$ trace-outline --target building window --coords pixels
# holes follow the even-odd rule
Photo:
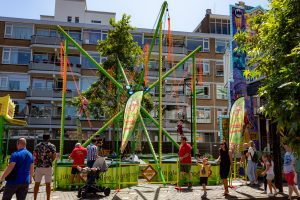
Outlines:
[[[75,23],[79,23],[79,17],[75,17]]]
[[[25,65],[30,63],[31,52],[30,49],[24,48],[3,48],[2,63],[3,64],[16,64]]]
[[[106,40],[107,36],[107,32],[102,32],[101,36],[102,34],[101,40]]]
[[[101,30],[86,30],[88,31],[84,31],[83,34],[83,42],[86,44],[98,44],[98,40],[101,40]]]
[[[21,39],[30,40],[32,35],[33,35],[33,25],[27,24],[14,24],[9,23],[5,24],[5,33],[4,37],[6,38]]]
[[[0,77],[0,88],[7,88],[8,81],[8,77]]]
[[[57,31],[52,29],[47,29],[37,28],[36,31],[36,35],[38,36],[53,37],[57,37]]]
[[[227,110],[228,112],[227,108],[218,108],[217,110],[217,114],[216,119],[217,117],[217,122],[219,125],[219,116],[223,115],[227,115]]]
[[[138,43],[138,45],[142,47],[143,45],[143,38],[142,34],[132,34],[133,40]]]
[[[28,115],[28,107],[26,103],[26,101],[21,101],[17,100],[19,101],[14,101],[15,106],[16,104],[15,111],[15,117],[24,117]]]
[[[52,105],[50,104],[32,104],[30,108],[30,116],[33,117],[50,117],[52,114]]]
[[[0,89],[3,90],[12,90],[21,91],[25,91],[28,89],[29,85],[28,77],[27,75],[15,74],[8,73],[6,74],[3,73],[2,75],[0,72]]]
[[[211,123],[211,113],[210,108],[204,107],[198,108],[200,107],[196,108],[197,122],[198,123]]]
[[[72,22],[72,17],[70,16],[67,17],[67,22]]]
[[[229,35],[230,33],[230,21],[227,19],[212,19],[214,18],[210,19],[210,33],[223,34]]]
[[[210,97],[210,84],[204,84],[201,86],[197,84],[196,86],[196,90],[197,96],[198,97],[202,99],[209,99]],[[186,86],[186,95],[191,95],[191,90],[190,86]]]
[[[82,68],[96,68],[96,65],[91,62],[89,62],[91,61],[84,56],[82,56]],[[100,63],[100,54],[98,53],[89,53],[92,58],[98,63]]]
[[[226,88],[222,85],[221,84],[217,84],[216,87],[217,99],[220,99],[227,100],[227,88]]]
[[[226,49],[226,48],[228,45],[228,41],[224,39],[216,39],[215,45],[216,53],[224,53]]]
[[[189,51],[193,51],[195,49],[199,46],[202,46],[202,52],[209,52],[209,39],[207,38],[188,38],[187,41],[187,48]]]
[[[216,76],[223,77],[224,76],[224,72],[223,61],[216,61]]]
[[[214,133],[203,133],[204,142],[210,142],[210,143],[215,141],[214,137]]]
[[[94,23],[101,24],[101,20],[91,20],[91,23]]]

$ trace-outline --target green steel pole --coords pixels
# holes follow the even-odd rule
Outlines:
[[[193,112],[193,133],[193,144],[192,142],[193,148],[193,156],[196,157],[197,149],[196,136],[197,130],[196,125],[197,127],[196,110],[196,62],[195,55],[194,53],[193,60],[193,71],[192,76],[193,76],[192,80],[193,88],[192,96],[193,100],[192,102]]]
[[[166,78],[179,67],[191,57],[196,53],[200,51],[202,47],[200,46],[198,47],[187,56],[181,60],[178,64],[165,73],[162,77],[163,81]],[[149,86],[149,90],[148,90],[143,93],[147,93],[148,92],[153,88],[159,83],[159,80],[156,81]]]
[[[65,112],[66,94],[66,83],[67,63],[68,45],[68,40],[67,37],[65,41],[64,56],[64,65],[63,70],[64,68],[63,82],[62,99],[62,103],[61,120],[61,126],[60,143],[60,160],[62,160],[64,147],[64,132],[65,116]]]
[[[148,118],[159,128],[159,123],[152,117],[144,107],[141,107],[141,110],[146,116]],[[179,149],[179,145],[168,133],[168,132],[163,129],[162,128],[162,133],[172,142],[177,149]]]
[[[160,176],[162,181],[165,187],[166,184],[164,176],[162,172],[161,166],[160,166],[158,161],[157,158],[156,154],[153,147],[152,142],[150,138],[147,130],[143,119],[140,113],[139,116],[139,117],[143,127],[143,129],[145,133],[150,149],[150,150],[152,154],[156,165]]]
[[[119,126],[120,126],[119,122],[119,118],[116,118],[115,123],[116,127],[115,125],[116,131],[115,129],[116,133],[116,154],[119,155]],[[117,110],[119,113],[120,109],[120,90],[121,89],[117,88]],[[117,73],[116,76],[118,83],[119,81],[119,67],[117,67],[116,72]],[[119,60],[117,60],[118,62],[119,64]]]
[[[7,129],[7,138],[6,147],[6,151],[5,156],[8,156],[8,151],[10,138],[9,129]]]
[[[3,153],[2,155],[3,149],[3,141],[4,127],[4,117],[2,116],[0,116],[0,164],[2,164],[2,160],[4,159],[2,159]]]
[[[161,10],[159,18],[157,24],[154,34],[152,38],[152,40],[151,44],[149,48],[148,55],[148,59],[150,59],[150,58],[154,44],[156,40],[157,35],[160,28],[160,25],[162,21],[162,19],[164,15],[164,13],[168,4],[165,0],[161,7]],[[144,81],[144,74],[145,70],[144,72],[145,66],[144,68],[141,75],[139,84],[140,84],[141,86]]]
[[[121,111],[115,115],[108,121],[95,133],[82,145],[84,147],[88,146],[88,143],[89,145],[93,137],[97,136],[95,135],[99,135],[104,131],[105,131],[108,126],[112,123],[114,122],[114,120],[122,115],[124,111]]]
[[[128,86],[129,84],[129,82],[127,77],[121,64],[119,59],[117,57],[118,66],[121,71],[122,74],[125,81]]]
[[[114,83],[116,87],[121,88],[119,89],[124,90],[121,84],[112,77],[104,68],[99,65],[99,63],[92,58],[80,45],[71,37],[60,27],[62,26],[57,25],[58,30],[76,47],[86,58],[96,66],[97,66],[98,70]]]
[[[162,120],[162,95],[163,91],[162,80],[162,67],[163,63],[162,62],[162,24],[160,24],[159,41],[160,41],[159,44],[159,136],[158,134],[159,143],[158,147],[159,151],[159,160],[160,166],[162,163],[162,125],[163,127]]]

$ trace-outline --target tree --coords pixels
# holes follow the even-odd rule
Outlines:
[[[240,33],[235,35],[235,39],[239,42],[238,50],[243,50],[249,56],[248,68],[244,73],[245,76],[256,77],[265,77],[262,81],[262,85],[259,89],[259,95],[263,98],[265,98],[267,103],[262,111],[267,117],[273,119],[277,124],[277,132],[281,133],[295,150],[299,152],[300,150],[299,142],[300,138],[300,4],[298,0],[274,0],[270,2],[270,10],[255,17],[251,20],[251,26],[255,33],[249,31]]]
[[[101,65],[117,80],[125,85],[124,80],[118,67],[117,59],[119,59],[121,64],[129,78],[130,84],[134,86],[140,74],[138,71],[139,65],[143,62],[142,55],[143,51],[136,41],[135,43],[132,36],[133,35],[129,32],[135,29],[130,24],[130,16],[124,14],[121,20],[116,23],[114,19],[110,19],[111,28],[108,32],[107,38],[104,40],[99,40],[97,48],[102,57],[108,58]],[[88,100],[88,111],[95,119],[99,119],[104,114],[106,118],[109,118],[118,112],[118,104],[122,110],[128,98],[125,93],[121,94],[119,100],[117,97],[118,93],[117,89],[108,78],[100,73],[98,73],[99,79],[94,83],[85,91],[81,94]],[[152,99],[149,94],[145,94],[143,100],[143,104],[147,110],[153,110],[153,105]],[[72,103],[79,107],[83,106],[78,96],[77,97],[73,99]]]

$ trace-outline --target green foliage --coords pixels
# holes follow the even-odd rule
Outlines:
[[[240,33],[234,36],[240,44],[238,48],[247,53],[250,59],[247,66],[255,66],[255,69],[248,68],[244,73],[245,76],[257,77],[264,76],[263,84],[259,90],[259,95],[267,100],[267,104],[263,110],[265,115],[277,122],[277,128],[278,132],[285,136],[296,151],[300,151],[300,100],[300,4],[298,0],[274,0],[270,2],[270,10],[253,18],[251,22],[253,30],[257,31],[254,35],[249,32]]]
[[[138,68],[142,61],[142,50],[138,43],[133,41],[132,34],[129,32],[135,29],[130,24],[130,17],[124,14],[121,20],[116,23],[113,18],[110,21],[111,28],[108,32],[106,40],[98,41],[97,49],[101,55],[107,57],[107,60],[102,65],[110,74],[113,77],[125,86],[125,82],[117,63],[118,58],[128,77],[129,74],[133,74],[129,80],[131,85],[136,85],[136,81],[140,75]],[[118,105],[120,110],[124,107],[127,101],[128,97],[125,93],[121,94],[111,81],[105,76],[98,72],[99,79],[94,83],[85,91],[81,94],[89,101],[88,110],[91,116],[97,119],[104,115],[108,119],[118,112]],[[148,111],[153,110],[153,103],[151,95],[144,95],[143,101],[142,103]],[[81,103],[78,97],[73,99],[71,104],[75,105],[80,109]],[[121,98],[117,98],[119,92]]]

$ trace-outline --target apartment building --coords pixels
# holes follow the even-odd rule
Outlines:
[[[59,139],[60,130],[61,98],[62,80],[60,74],[60,66],[59,55],[61,38],[56,29],[56,25],[60,25],[96,60],[101,64],[106,58],[100,56],[96,49],[97,41],[105,39],[109,28],[109,19],[115,17],[115,13],[108,12],[88,11],[85,0],[56,0],[55,12],[54,16],[41,15],[40,20],[0,17],[0,97],[9,94],[17,106],[15,116],[17,118],[25,119],[29,124],[25,127],[10,127],[10,137],[23,136],[34,139],[41,137],[43,133],[50,132],[53,139]],[[227,114],[227,93],[224,83],[223,56],[226,46],[229,41],[229,29],[222,25],[221,32],[211,29],[205,32],[203,22],[193,32],[184,32],[176,31],[172,32],[173,42],[172,64],[168,64],[164,58],[164,71],[169,69],[176,64],[200,44],[203,48],[197,61],[197,72],[201,66],[203,73],[202,79],[203,83],[201,87],[198,80],[197,89],[202,92],[197,93],[197,143],[218,141],[219,124],[217,116]],[[191,70],[191,61],[188,61],[168,77],[164,83],[163,103],[164,127],[175,140],[179,140],[176,130],[178,121],[183,118],[185,135],[189,138],[191,130],[190,82]],[[91,63],[74,47],[70,46],[68,55],[72,68],[67,74],[67,101],[78,95],[74,79],[81,92],[85,90],[97,79],[97,68]],[[77,139],[79,136],[77,132],[81,128],[83,140],[87,138],[103,125],[107,119],[104,115],[101,120],[91,120],[92,128],[86,119],[77,115],[76,107],[66,106],[65,139]],[[146,43],[150,43],[153,35],[153,30],[138,28],[132,33],[135,41],[143,48]],[[156,43],[149,64],[149,82],[157,80],[158,72],[158,43]],[[157,128],[151,124],[147,124],[152,141],[157,141]],[[106,141],[115,141],[116,137],[110,127],[104,135]],[[157,105],[158,87],[151,92]],[[168,57],[166,44],[163,48],[164,57]],[[215,22],[215,30],[219,27],[217,18]],[[227,20],[228,16],[222,16],[221,21]],[[152,116],[157,117],[155,108]],[[212,22],[210,17],[209,28]],[[169,141],[164,137],[164,141]]]

